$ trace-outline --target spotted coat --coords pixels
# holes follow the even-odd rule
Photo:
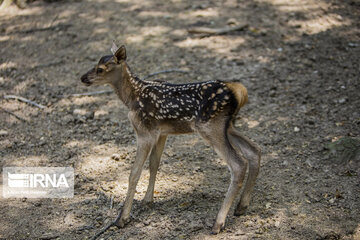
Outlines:
[[[144,81],[132,75],[130,81],[134,87],[136,99],[134,108],[143,120],[149,122],[153,120],[163,120],[198,121],[205,122],[221,113],[230,116],[236,114],[238,110],[247,100],[247,93],[245,88],[240,84],[243,88],[241,93],[234,93],[233,87],[229,83],[218,80],[197,83],[181,84],[174,84],[163,82],[156,82]]]

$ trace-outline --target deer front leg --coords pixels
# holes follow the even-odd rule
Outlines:
[[[161,157],[165,144],[167,136],[166,135],[162,136],[161,136],[156,144],[152,149],[149,159],[150,163],[149,165],[150,175],[148,188],[144,198],[143,201],[146,204],[151,204],[153,201],[154,189],[155,185],[156,175],[158,170]]]
[[[115,222],[115,225],[120,228],[124,227],[129,221],[130,213],[132,207],[134,195],[136,190],[136,187],[140,177],[143,167],[144,163],[148,156],[150,151],[153,147],[158,138],[150,135],[146,136],[142,135],[137,135],[137,149],[136,158],[131,170],[127,194],[122,210],[119,214],[118,218]]]

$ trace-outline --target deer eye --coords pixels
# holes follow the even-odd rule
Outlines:
[[[97,68],[96,73],[98,73],[99,74],[104,72],[104,69],[102,68]]]

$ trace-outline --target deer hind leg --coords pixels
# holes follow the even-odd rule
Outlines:
[[[135,194],[136,188],[138,182],[145,162],[150,152],[155,145],[158,140],[158,136],[154,136],[149,134],[143,135],[137,134],[137,150],[136,157],[135,161],[132,166],[130,175],[127,195],[121,212],[119,214],[115,222],[115,225],[121,228],[125,226],[125,224],[129,221],[130,213],[132,207],[133,199]]]
[[[234,215],[238,216],[244,214],[249,205],[252,191],[254,187],[256,179],[258,175],[260,167],[261,152],[257,145],[247,138],[239,133],[234,126],[230,125],[229,130],[228,128],[229,139],[234,148],[238,148],[241,152],[244,157],[248,160],[249,166],[248,165],[249,170],[248,175],[242,195],[240,201],[237,206],[235,210]]]
[[[207,123],[200,127],[199,131],[200,135],[212,145],[217,153],[225,160],[229,167],[231,175],[231,181],[224,200],[219,211],[215,222],[212,229],[212,233],[217,234],[224,226],[226,217],[232,204],[236,197],[239,193],[244,179],[247,167],[247,160],[242,156],[235,150],[230,142],[228,137],[227,122],[222,120],[223,121],[213,121],[213,123]]]
[[[160,136],[159,139],[154,147],[152,148],[149,159],[150,163],[149,165],[150,175],[148,188],[144,198],[143,201],[145,204],[149,204],[153,202],[154,189],[155,185],[156,176],[159,166],[161,156],[164,149],[165,144],[167,136],[165,134],[164,136]]]

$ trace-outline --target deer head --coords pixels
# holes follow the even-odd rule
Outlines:
[[[124,45],[119,48],[113,43],[111,50],[114,55],[108,55],[101,57],[97,65],[81,77],[81,82],[88,86],[93,85],[97,85],[108,84],[113,85],[115,81],[119,81],[119,77],[123,76],[123,73],[126,66],[126,50]]]

